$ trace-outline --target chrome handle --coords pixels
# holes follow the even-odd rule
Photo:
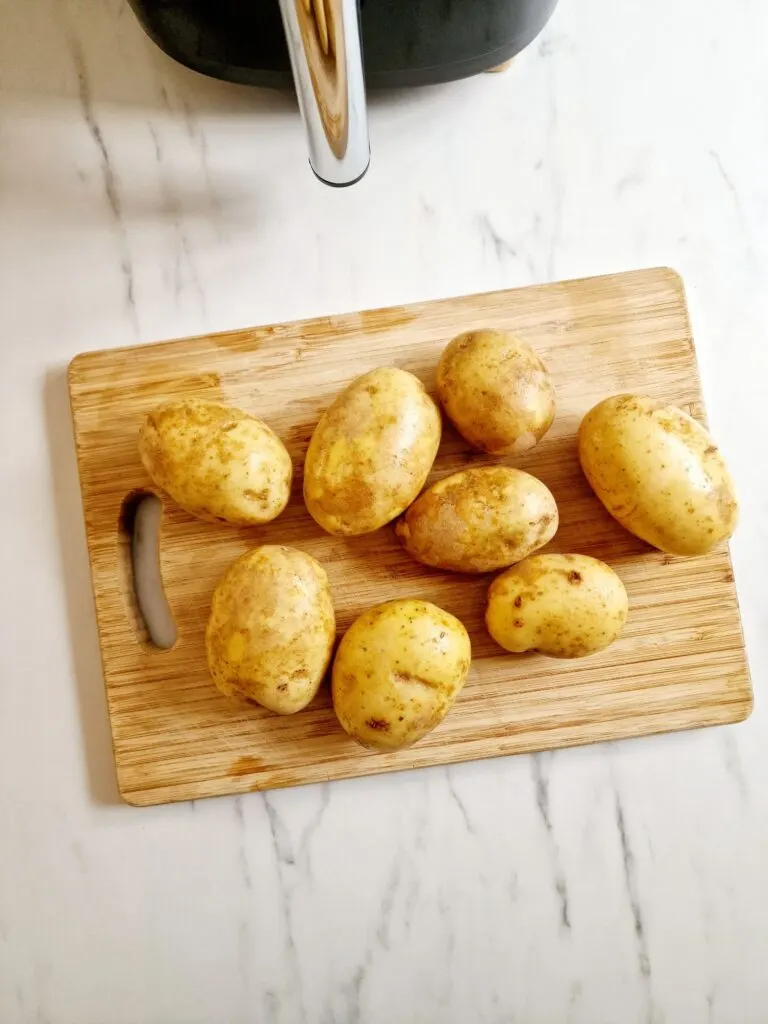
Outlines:
[[[327,184],[339,186],[352,184],[361,178],[367,169],[370,157],[358,6],[358,0],[279,0],[299,104],[307,133],[310,163],[316,175]]]

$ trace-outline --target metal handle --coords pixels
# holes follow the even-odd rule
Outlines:
[[[340,186],[352,184],[361,178],[367,169],[370,158],[359,17],[358,0],[279,0],[299,104],[307,133],[310,163],[317,177],[329,185]]]

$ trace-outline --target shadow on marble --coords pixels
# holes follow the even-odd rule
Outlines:
[[[0,0],[0,19],[4,27],[0,43],[0,87],[6,96],[78,98],[85,85],[94,102],[127,106],[148,110],[166,110],[175,103],[191,105],[199,113],[240,113],[244,116],[278,114],[296,108],[295,97],[289,93],[243,86],[212,79],[188,69],[166,55],[147,37],[126,0],[23,0]]]
[[[103,227],[105,199],[118,233],[140,222],[216,224],[219,232],[247,221],[251,230],[270,216],[270,204],[263,199],[274,189],[276,152],[305,169],[307,153],[294,93],[226,83],[194,72],[168,57],[147,37],[126,0],[0,0],[0,91],[4,100],[3,111],[14,141],[9,160],[0,162],[0,188],[28,204],[35,217],[70,225]],[[474,81],[371,94],[369,101],[373,116],[372,136],[398,132],[430,115],[439,96],[458,106],[471,104],[493,87],[492,76],[482,76]]]
[[[85,762],[91,796],[97,804],[122,804],[117,786],[91,584],[65,367],[46,372],[43,398],[59,556],[59,579],[64,592],[68,623],[72,665],[77,687]]]
[[[0,92],[3,98],[3,117],[14,141],[7,160],[0,161],[0,188],[29,204],[36,217],[54,218],[58,222],[103,225],[105,197],[119,230],[134,220],[179,222],[181,218],[236,225],[245,215],[251,223],[262,215],[260,181],[273,175],[275,126],[277,120],[294,142],[297,154],[303,152],[303,139],[294,95],[222,82],[189,70],[165,55],[146,35],[125,0],[24,0],[0,0]]]
[[[109,0],[97,4],[90,0],[9,0],[0,0],[0,17],[5,28],[0,44],[0,84],[5,95],[78,99],[85,81],[94,102],[129,106],[147,111],[166,110],[175,103],[195,108],[196,113],[270,117],[298,111],[293,91],[261,88],[222,81],[193,71],[168,56],[147,36],[125,0]],[[432,107],[437,95],[466,91],[466,83],[451,82],[429,86],[380,90],[369,93],[369,105],[374,108]],[[486,75],[477,75],[491,92],[495,87]]]

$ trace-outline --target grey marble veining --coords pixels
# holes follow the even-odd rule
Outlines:
[[[563,1],[547,30],[506,73],[427,90],[372,97],[373,164],[367,180],[348,192],[325,191],[310,174],[293,99],[210,81],[174,65],[146,40],[123,0],[0,0],[0,417],[2,613],[0,617],[0,1021],[60,1024],[298,1024],[761,1024],[768,1019],[768,804],[765,567],[768,562],[765,390],[768,385],[768,63],[768,7],[764,3]],[[756,694],[755,713],[744,726],[141,811],[118,804],[115,790],[64,381],[66,362],[81,350],[648,265],[673,265],[685,278],[710,419],[740,486],[744,517],[732,549]]]

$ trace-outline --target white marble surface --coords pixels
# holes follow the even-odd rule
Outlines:
[[[0,1021],[57,1024],[263,1024],[699,1024],[760,1024],[768,1019],[768,709],[765,705],[768,552],[764,398],[768,384],[768,6],[761,0],[564,1],[544,34],[506,74],[373,100],[373,164],[367,180],[349,192],[322,189],[307,168],[298,119],[288,99],[206,80],[170,63],[144,38],[123,0],[0,0],[0,460],[4,493],[0,508]],[[711,421],[741,485],[744,519],[732,549],[757,697],[753,718],[743,726],[247,797],[136,811],[116,799],[63,371],[80,350],[357,308],[656,264],[672,264],[686,279]]]

